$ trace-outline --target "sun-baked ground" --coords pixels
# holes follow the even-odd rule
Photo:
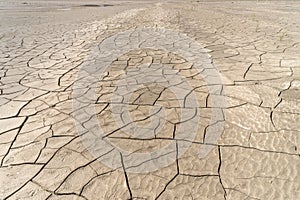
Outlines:
[[[0,5],[0,199],[215,199],[298,199],[300,195],[300,77],[300,4],[296,1],[230,1],[214,2],[178,1],[162,3],[151,1],[3,1]],[[107,62],[107,69],[98,67]],[[139,48],[128,48],[134,44]]]

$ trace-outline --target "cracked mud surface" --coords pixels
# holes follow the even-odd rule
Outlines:
[[[26,3],[0,1],[3,6],[0,18],[0,199],[234,199],[299,199],[300,193],[300,49],[299,18],[300,4],[296,2],[255,2],[166,3],[132,2],[127,4],[121,1],[110,3],[88,2],[83,6],[79,3],[41,3],[32,0]],[[101,49],[106,39],[120,33],[148,27],[167,38],[159,43],[167,46],[173,40],[172,46],[182,50],[184,46],[195,49],[203,70],[197,70],[189,58],[161,48],[140,48],[126,52],[114,59],[98,81],[81,85],[83,79],[79,79],[78,75],[85,64],[94,62],[94,49]],[[91,120],[96,120],[102,129],[105,140],[113,144],[112,148],[92,153],[84,141],[87,131],[78,132],[78,123],[85,129],[93,125]],[[167,153],[138,162],[132,158],[132,154],[156,151],[169,146]],[[148,37],[136,34],[108,43],[108,48],[125,46],[129,39],[147,41]],[[181,41],[180,35],[175,36],[167,31],[162,33],[162,28],[184,34],[203,46],[200,52],[193,43],[186,44]],[[207,74],[213,67],[218,69],[223,83],[207,83]],[[163,163],[167,160],[175,160],[156,170],[145,172],[152,163]],[[86,106],[73,107],[76,102],[80,105],[92,105],[95,111],[90,118],[85,118]],[[195,138],[181,137],[180,132],[190,133],[194,126]],[[102,163],[113,158],[117,161],[113,168]],[[205,157],[199,157],[199,149],[211,149]],[[226,99],[226,105],[215,105],[214,99]],[[211,132],[222,131],[215,141],[211,139]],[[87,102],[84,98],[92,89],[95,94]],[[192,93],[196,99],[196,105],[191,99]],[[218,118],[211,110],[218,110]],[[222,124],[222,129],[215,128]],[[127,154],[118,150],[123,149]]]

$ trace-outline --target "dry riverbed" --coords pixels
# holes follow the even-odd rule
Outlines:
[[[222,1],[218,2],[170,1],[163,3],[155,1],[9,1],[0,0],[0,199],[205,199],[298,199],[300,195],[300,88],[300,3],[296,1]]]

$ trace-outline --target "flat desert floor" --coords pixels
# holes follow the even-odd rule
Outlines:
[[[0,0],[0,199],[72,199],[76,200],[115,199],[207,199],[212,200],[267,199],[298,200],[300,195],[300,3],[296,1],[120,1],[72,0],[68,1]]]

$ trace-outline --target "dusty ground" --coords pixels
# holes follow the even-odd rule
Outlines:
[[[300,193],[300,29],[300,4],[296,1],[274,1],[268,2],[252,1],[194,2],[114,1],[7,1],[1,0],[0,8],[0,199],[234,199],[299,199]]]

